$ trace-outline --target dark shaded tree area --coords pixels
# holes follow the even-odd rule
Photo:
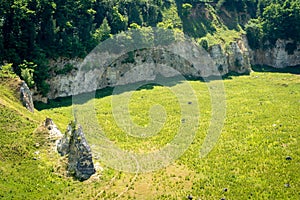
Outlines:
[[[276,43],[277,39],[292,39],[295,43],[300,42],[300,0],[274,0],[272,1],[259,1],[258,7],[257,18],[250,20],[246,27],[247,36],[250,44],[252,48],[256,49],[265,47],[265,44],[268,43],[272,46]]]
[[[0,0],[0,64],[7,63],[13,63],[14,71],[21,76],[23,70],[29,68],[31,73],[24,73],[30,81],[33,78],[35,85],[46,95],[48,87],[45,81],[49,74],[48,63],[49,59],[55,59],[61,57],[73,58],[74,57],[84,57],[100,42],[107,39],[112,35],[131,28],[142,30],[138,27],[158,26],[156,25],[163,20],[163,9],[169,9],[174,2],[170,0],[75,0]],[[300,4],[299,0],[175,0],[178,13],[183,23],[183,31],[189,30],[188,24],[197,25],[200,23],[201,26],[193,26],[193,37],[202,37],[201,29],[210,30],[211,25],[203,19],[195,19],[191,20],[189,16],[199,4],[210,4],[217,10],[223,8],[230,11],[242,13],[248,13],[256,19],[251,20],[246,27],[247,35],[252,48],[259,48],[267,41],[274,43],[279,38],[300,41]],[[174,28],[177,26],[171,23],[170,28]]]
[[[115,34],[128,29],[131,23],[136,23],[143,26],[154,26],[163,19],[160,8],[162,4],[162,0],[148,0],[140,1],[128,0],[122,1],[100,0],[0,0],[0,59],[1,63],[12,63],[17,74],[21,75],[21,70],[20,66],[28,61],[37,64],[33,74],[36,83],[39,88],[47,90],[47,86],[44,81],[48,75],[47,60],[62,57],[83,57],[95,47],[100,42],[110,37],[110,34]]]

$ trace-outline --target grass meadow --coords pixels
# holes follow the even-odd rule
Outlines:
[[[112,101],[117,98],[121,98],[128,93],[113,94],[112,89],[101,90],[96,93],[96,98],[84,104],[95,104],[96,120],[101,128],[101,132],[115,145],[124,151],[133,152],[140,154],[159,150],[171,142],[176,135],[180,126],[184,121],[177,98],[172,91],[173,86],[179,88],[184,84],[189,84],[195,93],[196,100],[183,97],[184,103],[196,105],[199,109],[199,124],[198,128],[192,127],[195,134],[192,142],[181,156],[169,165],[158,170],[146,173],[128,173],[115,170],[107,165],[96,155],[93,161],[103,169],[85,182],[80,182],[65,174],[66,158],[61,158],[52,150],[53,146],[47,139],[45,132],[38,127],[47,116],[52,118],[63,132],[72,117],[72,99],[68,98],[51,101],[49,105],[38,105],[38,109],[34,114],[30,114],[21,106],[6,82],[1,84],[0,107],[0,163],[0,198],[5,199],[187,199],[188,194],[198,199],[300,199],[300,150],[299,146],[300,134],[300,76],[296,74],[273,72],[253,72],[248,76],[232,76],[223,80],[226,100],[226,116],[220,137],[212,150],[207,156],[200,158],[199,153],[211,122],[212,114],[211,99],[208,86],[218,83],[218,80],[207,83],[197,80],[189,80],[184,83],[179,82],[167,87],[156,85],[147,86],[133,92],[127,107],[131,118],[133,122],[141,127],[151,126],[151,113],[159,113],[165,119],[155,135],[147,137],[136,137],[127,134],[127,131],[119,127],[114,117]],[[96,143],[91,136],[92,129],[82,126],[92,144]]]

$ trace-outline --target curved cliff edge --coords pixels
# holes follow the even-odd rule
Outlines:
[[[179,42],[165,48],[142,49],[133,51],[132,53],[126,54],[122,53],[116,54],[103,51],[90,53],[84,60],[76,58],[71,60],[63,59],[52,61],[51,65],[63,70],[67,66],[72,66],[72,70],[65,74],[59,74],[53,73],[51,78],[47,80],[50,86],[50,91],[47,97],[49,99],[54,99],[60,97],[65,97],[93,91],[99,89],[132,83],[140,81],[145,81],[154,80],[157,75],[163,72],[162,76],[171,77],[177,74],[170,70],[161,69],[166,65],[174,69],[184,76],[191,77],[200,78],[212,76],[223,76],[230,73],[245,74],[250,74],[252,65],[265,65],[277,68],[283,68],[300,65],[300,44],[296,44],[292,41],[279,39],[274,47],[265,49],[251,50],[248,44],[246,36],[242,37],[231,43],[224,48],[220,45],[213,45],[206,51],[193,42]],[[42,98],[35,96],[35,100],[41,101]],[[139,66],[143,66],[143,70],[136,70]],[[130,71],[130,75],[126,72]]]

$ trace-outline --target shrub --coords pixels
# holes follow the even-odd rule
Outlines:
[[[33,77],[35,69],[37,66],[36,64],[32,62],[27,62],[25,59],[23,63],[19,65],[19,67],[21,70],[21,78],[25,81],[29,88],[33,88],[35,84],[34,77]]]
[[[0,78],[12,78],[16,77],[16,75],[13,70],[12,65],[14,64],[6,64],[0,67]]]

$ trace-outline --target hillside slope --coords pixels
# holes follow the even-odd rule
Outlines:
[[[53,200],[61,191],[67,183],[52,171],[56,164],[50,160],[55,158],[55,154],[47,153],[49,149],[47,139],[47,135],[44,133],[35,131],[45,117],[38,112],[31,113],[25,109],[18,98],[19,86],[20,80],[16,78],[0,78],[0,149],[0,199],[42,199],[46,197]]]
[[[62,130],[70,118],[71,106],[59,106],[37,111],[33,114],[24,109],[18,99],[18,81],[14,79],[1,79],[0,86],[0,192],[0,199],[176,199],[185,199],[189,194],[202,199],[219,199],[225,197],[229,199],[297,199],[299,195],[299,124],[299,112],[300,84],[298,75],[278,73],[253,72],[250,76],[234,77],[224,80],[227,101],[226,120],[220,139],[211,153],[205,158],[199,159],[199,150],[210,122],[211,113],[210,106],[210,97],[206,83],[198,81],[187,81],[194,89],[199,100],[201,123],[193,142],[183,156],[169,166],[154,172],[142,174],[132,174],[113,170],[101,162],[102,171],[87,181],[80,182],[66,176],[65,159],[58,156],[53,150],[47,139],[47,135],[43,129],[37,129],[46,116],[52,117]],[[111,95],[101,96],[95,99],[99,121],[108,137],[125,149],[133,151],[142,151],[155,149],[168,142],[181,117],[174,104],[174,99],[166,87],[155,86],[135,91],[130,106],[136,124],[147,124],[148,108],[159,103],[164,105],[171,117],[161,133],[155,137],[143,140],[125,135],[115,122],[111,107]],[[59,102],[51,102],[55,104],[63,104],[65,100],[60,98]]]

